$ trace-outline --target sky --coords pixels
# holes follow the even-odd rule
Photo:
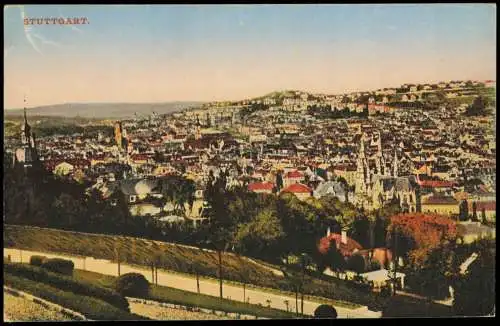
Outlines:
[[[398,86],[404,83],[435,82],[450,80],[496,80],[496,6],[489,4],[370,5],[309,5],[78,5],[4,6],[4,109],[22,107],[26,96],[28,107],[63,103],[102,102],[142,102],[241,100],[264,95],[273,91],[291,89],[330,94]],[[24,25],[23,18],[86,17],[89,24],[71,25]]]

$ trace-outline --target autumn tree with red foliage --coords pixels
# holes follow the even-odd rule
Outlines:
[[[387,234],[388,242],[393,249],[397,241],[396,250],[397,256],[407,256],[412,264],[419,265],[425,261],[429,253],[440,245],[456,239],[457,233],[456,222],[445,216],[433,214],[413,213],[408,213],[391,216]]]

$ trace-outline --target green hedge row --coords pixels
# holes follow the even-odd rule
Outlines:
[[[195,293],[167,287],[153,285],[150,290],[150,293],[148,299],[156,301],[182,305],[190,307],[200,307],[202,308],[235,313],[251,315],[268,318],[291,319],[296,317],[295,313],[277,309],[265,307],[254,304],[245,303],[203,294]],[[243,290],[240,294],[243,295]]]
[[[5,272],[34,281],[48,284],[65,291],[70,291],[76,294],[93,297],[104,301],[122,310],[129,311],[129,305],[127,300],[117,292],[107,288],[98,286],[88,282],[77,281],[70,277],[50,272],[40,267],[23,264],[6,264],[4,267]]]
[[[62,290],[46,284],[33,281],[28,279],[15,276],[7,272],[4,275],[4,283],[16,289],[27,292],[35,296],[39,297],[77,312],[81,313],[88,318],[94,320],[146,320],[147,318],[133,314],[117,308],[104,301],[91,297],[80,295]]]
[[[43,263],[47,260],[47,258],[46,256],[42,256],[34,255],[30,257],[30,265],[37,266],[41,267]]]
[[[37,266],[41,267],[55,273],[57,273],[65,275],[72,276],[74,269],[74,264],[71,260],[67,260],[58,258],[49,259],[45,256],[39,256],[35,255],[30,257],[30,265]]]

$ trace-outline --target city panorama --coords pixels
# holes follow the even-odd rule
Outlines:
[[[436,4],[312,5],[11,5],[4,8],[4,243],[4,321],[98,321],[298,319],[495,316],[496,214],[496,6],[491,4]],[[78,18],[85,24],[40,24],[36,21]]]

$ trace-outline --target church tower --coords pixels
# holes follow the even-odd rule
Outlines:
[[[22,164],[25,168],[32,167],[35,163],[39,162],[39,158],[37,153],[35,137],[32,131],[27,119],[26,106],[26,97],[24,100],[25,104],[24,111],[24,122],[21,127],[21,147],[16,150],[14,157],[14,164],[18,163]]]
[[[117,121],[114,126],[114,135],[116,144],[120,151],[122,148],[122,127],[121,122]]]
[[[368,169],[365,153],[364,143],[364,139],[363,134],[360,141],[360,149],[358,155],[357,161],[356,184],[355,182],[356,193],[365,193],[366,189],[367,179],[370,172]]]
[[[397,150],[395,149],[394,153],[394,157],[392,167],[393,177],[397,178],[398,176],[398,165]]]
[[[385,174],[384,173],[385,163],[383,157],[382,149],[381,136],[379,132],[378,134],[378,138],[376,142],[375,143],[377,147],[377,152],[375,156],[376,170],[376,174],[381,175]],[[372,142],[374,142],[373,139],[372,137]]]

